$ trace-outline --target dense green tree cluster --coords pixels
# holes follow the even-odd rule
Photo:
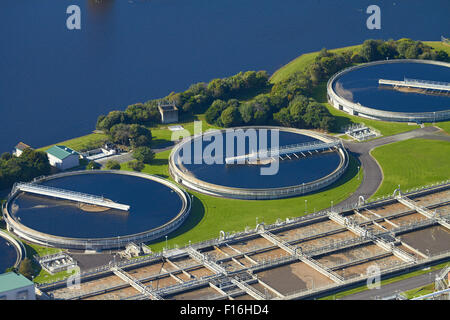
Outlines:
[[[130,146],[134,148],[142,146],[149,146],[151,142],[152,138],[151,130],[145,126],[138,124],[128,124],[120,123],[112,126],[109,132],[111,138],[114,143]]]
[[[0,160],[0,189],[10,188],[16,181],[29,181],[38,176],[50,174],[51,169],[48,158],[45,152],[37,151],[27,147],[19,157],[6,152],[1,155]]]
[[[101,168],[100,164],[96,163],[96,162],[91,160],[86,166],[86,170],[97,170]]]
[[[154,153],[149,147],[141,146],[142,147],[137,147],[137,148],[133,150],[133,157],[137,160],[142,162],[146,164],[150,164],[154,158]]]
[[[304,96],[296,96],[289,104],[287,107],[283,108],[277,113],[273,115],[274,119],[283,126],[302,128],[321,128],[326,129],[330,128],[333,124],[334,119],[326,108],[312,99]]]
[[[32,261],[28,258],[27,257],[20,263],[19,268],[19,273],[30,280],[32,280],[33,279],[34,271],[32,263]]]
[[[133,170],[138,172],[142,171],[145,167],[145,164],[141,161],[136,159],[129,162],[128,161],[128,166]]]
[[[111,170],[120,170],[121,166],[119,162],[114,160],[108,160],[105,165],[106,169]]]
[[[396,41],[392,40],[387,41],[370,39],[365,41],[358,53],[364,62],[387,59],[420,59],[444,61],[449,61],[449,56],[444,50],[436,50],[420,41],[416,41],[411,39],[401,39]]]
[[[386,41],[369,39],[364,42],[361,47],[357,49],[341,51],[337,53],[322,49],[311,64],[303,71],[294,73],[289,77],[273,85],[270,84],[268,74],[264,71],[253,71],[243,72],[227,78],[212,80],[208,83],[197,83],[190,86],[186,91],[177,93],[173,92],[163,99],[173,101],[179,108],[181,114],[196,114],[205,112],[205,118],[208,123],[225,127],[241,125],[279,124],[304,128],[318,128],[329,131],[333,125],[333,117],[323,106],[303,97],[311,97],[314,89],[319,84],[327,80],[334,74],[342,69],[355,64],[386,59],[399,59],[408,58],[450,61],[449,57],[444,50],[436,50],[421,42],[409,39],[391,40]],[[148,146],[151,140],[143,134],[136,135],[136,131],[143,132],[143,127],[152,125],[161,121],[157,107],[159,100],[152,100],[145,103],[131,105],[124,111],[112,111],[107,115],[98,117],[97,128],[103,130],[111,135],[113,141],[134,147]]]

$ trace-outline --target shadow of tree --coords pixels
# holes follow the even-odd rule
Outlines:
[[[34,273],[34,276],[38,276],[42,269],[42,268],[39,263],[38,263],[34,260],[34,256],[39,254],[38,253],[32,246],[30,246],[27,242],[23,241],[22,242],[23,246],[24,245],[26,252],[26,257],[31,260]]]

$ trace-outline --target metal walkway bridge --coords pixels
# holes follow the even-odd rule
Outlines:
[[[404,78],[404,81],[389,80],[383,79],[379,79],[379,85],[390,85],[396,87],[402,87],[415,88],[429,90],[448,92],[450,92],[450,83],[424,80]]]
[[[79,202],[94,205],[115,209],[126,211],[129,211],[130,207],[129,205],[122,204],[111,201],[100,196],[91,195],[57,188],[42,185],[38,184],[28,183],[16,183],[13,188],[13,192],[20,191],[36,194],[57,198]]]
[[[143,284],[138,280],[132,277],[118,266],[113,266],[110,270],[116,275],[123,280],[128,283],[134,288],[142,294],[152,300],[163,300],[163,299],[159,294],[154,291],[150,290],[148,287]]]
[[[291,159],[290,155],[294,155],[297,159],[301,155],[305,157],[314,153],[318,153],[320,151],[328,150],[332,150],[337,147],[341,145],[341,141],[337,140],[336,141],[328,142],[318,141],[296,144],[288,145],[277,148],[266,149],[242,155],[230,157],[225,158],[225,164],[241,163],[245,163],[251,161],[271,159],[276,160],[277,157],[281,160],[288,158]],[[286,158],[283,158],[284,155]]]

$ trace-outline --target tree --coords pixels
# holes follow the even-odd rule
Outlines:
[[[131,169],[138,172],[142,171],[145,167],[144,163],[141,161],[137,160],[133,160],[129,162],[128,165]]]
[[[24,276],[30,280],[32,280],[32,279],[34,272],[31,261],[29,258],[25,258],[20,264],[19,269],[19,273],[20,273]]]
[[[120,170],[121,167],[119,162],[114,160],[110,160],[106,162],[105,167],[110,170]]]
[[[124,112],[115,110],[116,111],[112,111],[106,116],[100,116],[97,121],[97,129],[108,131],[115,125],[126,122],[126,115]]]
[[[86,167],[86,170],[96,170],[100,169],[101,166],[97,163],[91,160]]]
[[[205,120],[210,124],[215,124],[217,120],[220,116],[223,111],[227,107],[227,103],[222,100],[218,99],[212,103],[212,104],[205,113]]]
[[[149,147],[141,146],[143,147],[138,147],[134,149],[133,153],[133,157],[137,160],[138,160],[146,164],[150,164],[151,162],[154,158],[154,153]]]
[[[382,41],[378,40],[369,39],[369,40],[364,41],[361,47],[359,54],[368,62],[377,60],[381,58],[378,50],[378,46],[382,44]]]
[[[223,126],[227,127],[236,126],[240,124],[241,122],[241,117],[238,109],[235,107],[230,106],[225,109],[222,113],[220,118],[223,125]]]

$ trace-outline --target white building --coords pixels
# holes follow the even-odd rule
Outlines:
[[[35,288],[34,283],[23,276],[23,275],[12,272],[7,272],[9,273],[0,274],[0,300],[36,300],[35,292]]]
[[[47,150],[47,155],[51,166],[53,166],[61,170],[66,170],[74,167],[79,166],[79,154],[75,151],[65,146],[56,145],[51,147],[51,148]]]
[[[22,154],[25,149],[30,148],[31,148],[30,146],[22,142],[19,142],[15,147],[13,151],[13,154],[18,157]]]

